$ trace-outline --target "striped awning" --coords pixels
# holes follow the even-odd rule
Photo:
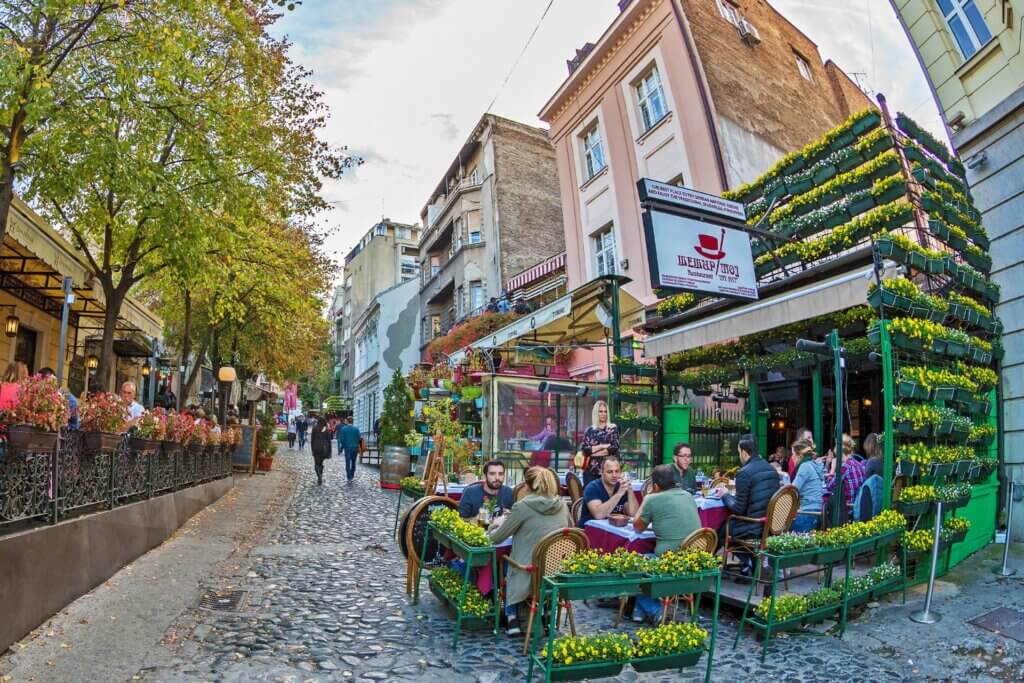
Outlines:
[[[566,253],[564,251],[510,278],[506,284],[505,291],[511,294],[516,290],[521,288],[543,277],[560,269],[564,269],[566,264]]]

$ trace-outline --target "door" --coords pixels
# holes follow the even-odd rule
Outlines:
[[[36,370],[35,366],[37,342],[37,332],[21,325],[16,338],[14,360],[25,363],[30,375],[35,374]]]

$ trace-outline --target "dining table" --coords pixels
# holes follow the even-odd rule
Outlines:
[[[633,530],[632,520],[622,527],[615,526],[606,519],[587,521],[583,529],[590,543],[591,547],[606,552],[611,552],[620,547],[642,553],[653,553],[655,546],[655,535],[651,525],[644,532],[638,533]],[[713,497],[694,496],[702,527],[709,528],[717,530],[729,515],[728,509],[720,499]]]

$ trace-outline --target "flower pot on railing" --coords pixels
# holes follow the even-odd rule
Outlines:
[[[958,340],[946,339],[946,349],[945,354],[951,357],[957,358],[964,357],[967,352],[967,344]]]
[[[931,395],[930,389],[913,381],[900,380],[897,386],[899,395],[904,398],[920,400],[928,400]]]
[[[871,209],[876,205],[875,198],[868,193],[851,201],[847,206],[847,210],[850,216],[856,216],[865,212]],[[900,261],[906,252],[900,248],[900,252],[903,252],[898,256],[888,254],[884,254]],[[885,240],[891,244],[891,240]]]
[[[901,421],[895,423],[895,427],[898,433],[907,436],[919,438],[926,438],[932,435],[933,430],[933,426],[929,424],[926,425],[916,426],[910,421]]]
[[[132,437],[129,442],[131,450],[134,452],[147,455],[151,455],[161,448],[161,441],[155,440]]]
[[[919,516],[928,512],[933,504],[931,501],[925,501],[909,503],[907,502],[898,501],[896,504],[897,511],[906,516]]]
[[[8,452],[19,454],[28,453],[41,453],[52,452],[56,445],[57,433],[41,429],[24,424],[17,424],[9,427],[7,437],[7,448]]]
[[[909,478],[915,477],[920,473],[921,469],[919,464],[909,461],[899,460],[897,463],[896,474],[900,476],[905,476]]]
[[[122,434],[107,432],[84,432],[82,439],[82,444],[84,451],[88,453],[109,452],[115,451],[118,447],[122,438]]]
[[[853,133],[859,136],[874,129],[879,126],[881,121],[880,114],[876,111],[872,111],[853,122],[851,129]]]

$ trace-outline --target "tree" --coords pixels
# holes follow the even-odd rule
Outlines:
[[[384,391],[384,404],[381,416],[381,428],[380,445],[388,446],[405,447],[405,435],[414,429],[413,415],[413,401],[412,394],[405,382],[400,370],[396,368],[393,374],[391,381]]]

